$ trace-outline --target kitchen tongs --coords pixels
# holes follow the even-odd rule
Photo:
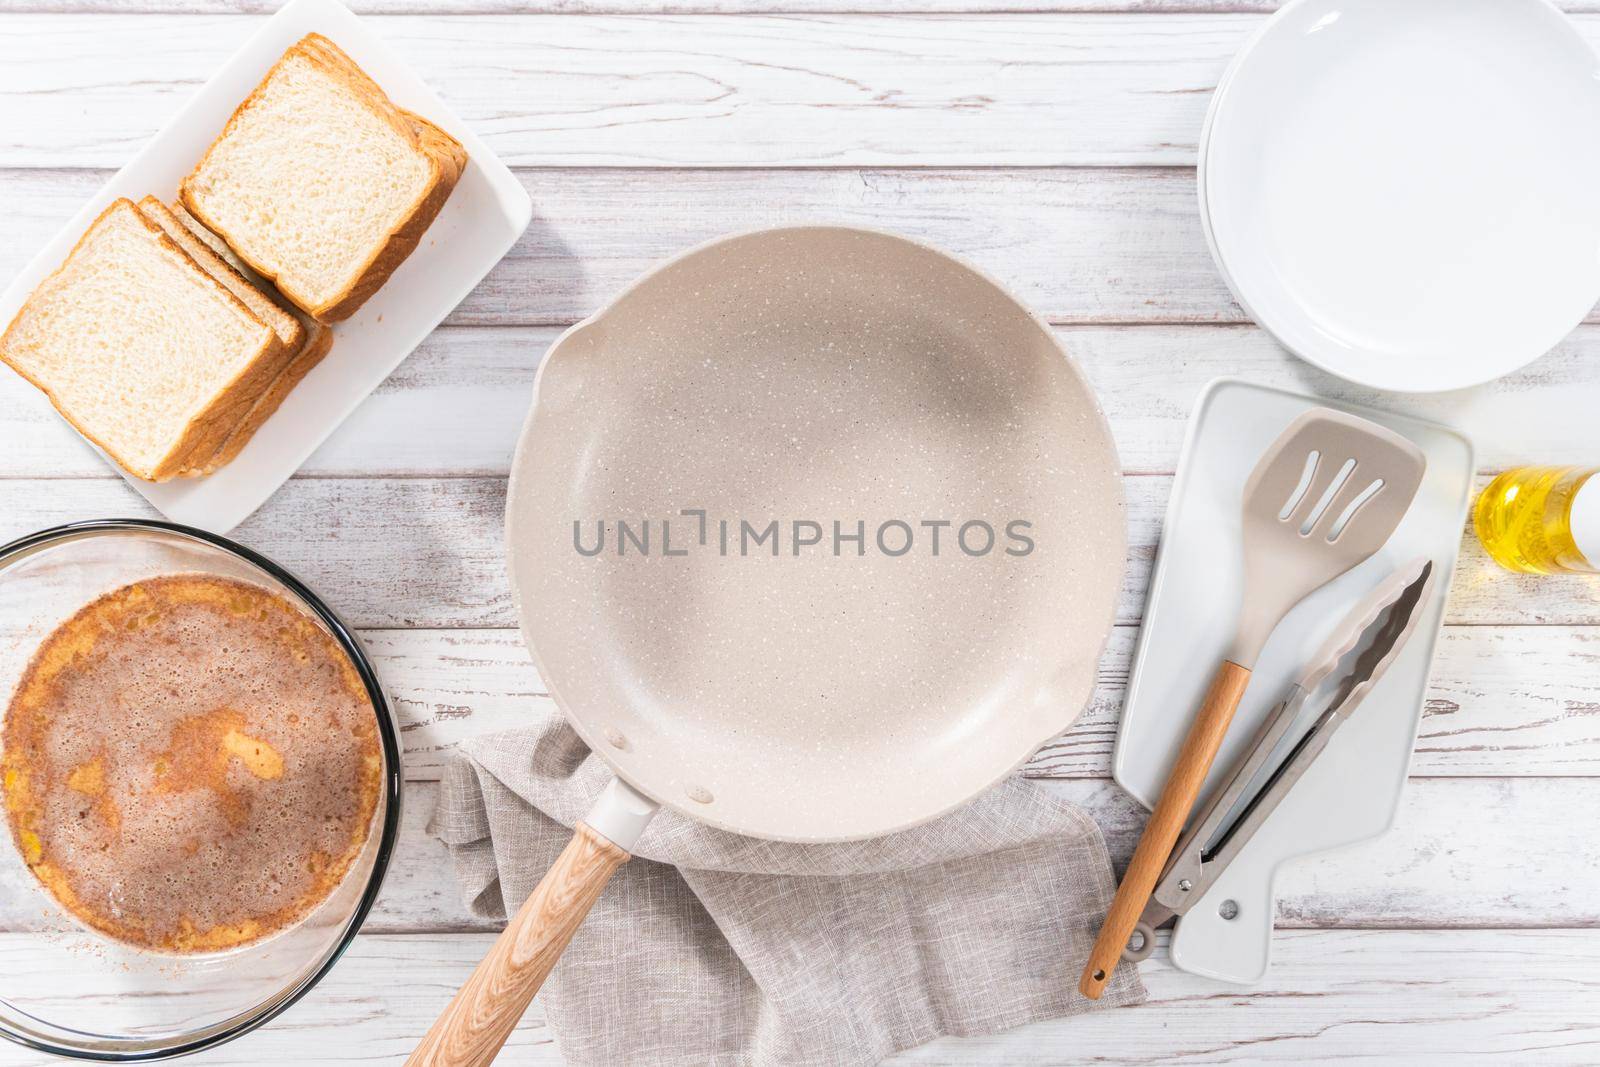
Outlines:
[[[1309,594],[1373,556],[1389,538],[1402,519],[1421,483],[1426,461],[1421,449],[1398,433],[1361,418],[1328,408],[1313,408],[1297,417],[1266,450],[1244,485],[1240,523],[1243,575],[1237,630],[1192,721],[1083,968],[1078,989],[1089,999],[1099,999],[1180,836],[1246,687],[1261,650],[1283,617]]]
[[[1323,752],[1335,734],[1393,662],[1414,630],[1435,582],[1433,561],[1420,557],[1395,571],[1372,591],[1339,624],[1286,697],[1269,716],[1229,780],[1178,843],[1121,956],[1135,963],[1148,957],[1155,946],[1155,928],[1187,911],[1214,883]],[[1298,719],[1306,703],[1314,698],[1327,705],[1246,803],[1240,803]],[[1342,666],[1343,672],[1324,685]]]

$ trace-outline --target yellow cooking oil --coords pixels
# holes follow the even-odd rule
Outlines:
[[[1530,466],[1510,470],[1496,477],[1481,494],[1474,510],[1474,531],[1493,560],[1510,570],[1538,574],[1600,572],[1600,480],[1594,477],[1600,468],[1564,466]]]

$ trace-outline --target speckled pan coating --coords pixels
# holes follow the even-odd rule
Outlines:
[[[901,829],[945,812],[999,779],[1076,718],[1090,694],[1124,570],[1125,528],[1116,449],[1088,382],[1048,329],[986,276],[935,250],[889,234],[847,228],[801,226],[728,237],[690,251],[650,273],[599,314],[569,331],[547,355],[513,465],[507,512],[508,559],[522,627],[546,684],[574,725],[625,780],[664,803],[712,825],[786,841],[852,839]],[[575,519],[592,549],[596,520],[651,520],[651,553],[581,555],[573,546]],[[719,554],[716,520],[780,521],[781,553]],[[952,540],[966,520],[986,520],[1001,536],[989,554],[968,556]],[[878,551],[873,532],[889,519],[913,526],[915,548],[897,557]],[[848,532],[866,521],[866,555],[832,554],[832,521]],[[825,543],[792,554],[793,519],[820,522]],[[1034,550],[1009,556],[1006,523],[1025,519]],[[951,519],[935,557],[921,520]],[[660,554],[661,518],[670,520],[676,557]],[[708,544],[699,545],[696,508],[708,511]]]

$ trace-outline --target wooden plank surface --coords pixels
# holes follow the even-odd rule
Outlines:
[[[1585,874],[1600,856],[1588,823],[1570,816],[1600,800],[1600,778],[1563,783],[1553,775],[1593,776],[1600,745],[1592,725],[1600,702],[1600,632],[1591,629],[1455,627],[1444,631],[1408,794],[1396,832],[1376,843],[1289,869],[1283,883],[1283,922],[1301,925],[1548,925],[1554,922],[1600,922],[1600,886]],[[524,725],[530,715],[555,711],[515,630],[383,630],[362,633],[401,719],[408,789],[401,844],[372,928],[391,931],[486,928],[460,908],[443,849],[424,834],[444,758],[466,738]],[[1046,786],[1093,811],[1119,860],[1129,855],[1143,813],[1105,779],[1134,631],[1120,627],[1111,643],[1094,699],[1082,722],[1035,757],[1026,773],[1063,778]],[[0,880],[0,928],[37,912],[25,879]],[[1490,822],[1469,816],[1494,811]]]
[[[1600,926],[1600,838],[1593,833],[1593,821],[1573,813],[1600,811],[1600,778],[1418,778],[1409,784],[1392,831],[1378,840],[1284,865],[1277,885],[1281,927],[1409,928]],[[371,930],[387,932],[488,927],[465,913],[452,880],[438,875],[449,868],[443,847],[423,832],[438,787],[429,782],[411,786],[403,836],[392,875],[368,924]],[[1118,870],[1127,862],[1146,817],[1146,811],[1107,779],[1043,779],[1041,786],[1089,810],[1101,827]]]
[[[1025,772],[1095,814],[1119,863],[1130,853],[1143,813],[1105,777],[1148,572],[1188,412],[1204,382],[1223,373],[1442,420],[1474,436],[1485,472],[1524,462],[1592,462],[1600,452],[1600,326],[1586,326],[1541,362],[1486,388],[1436,397],[1379,397],[1304,366],[1247,323],[1216,273],[1194,216],[1194,148],[1211,85],[1274,0],[705,0],[555,0],[533,15],[515,0],[354,0],[379,32],[511,163],[535,200],[536,221],[511,255],[238,535],[304,576],[363,631],[402,718],[409,794],[399,852],[369,930],[322,987],[281,1022],[196,1063],[396,1061],[488,946],[487,925],[463,911],[442,847],[424,834],[444,759],[465,738],[515,725],[550,703],[513,627],[500,544],[505,469],[538,361],[554,337],[660,259],[720,233],[784,222],[831,221],[889,228],[968,256],[1055,324],[1103,397],[1128,477],[1131,563],[1110,648],[1084,719],[1037,755]],[[1600,600],[1591,581],[1518,579],[1494,568],[1468,538],[1434,668],[1412,779],[1395,831],[1381,840],[1284,870],[1274,970],[1260,990],[1223,988],[1153,962],[1144,968],[1153,1003],[990,1038],[938,1042],[896,1061],[928,1065],[1321,1061],[1594,1062],[1600,1055],[1595,961],[1600,958],[1600,849],[1586,814],[1600,808]],[[9,208],[0,236],[0,279],[8,279],[255,28],[274,0],[19,0],[0,21],[0,186]],[[14,375],[0,374],[0,539],[71,518],[151,513]],[[561,1062],[537,1009],[512,1040],[520,1062]],[[29,891],[0,879],[0,929],[15,925]],[[0,933],[0,972],[29,974],[28,953]],[[1600,42],[1600,16],[1577,20],[1588,39]],[[39,1062],[0,1046],[0,1064]],[[62,991],[92,1010],[93,993]]]
[[[1269,13],[1281,6],[1280,0],[556,0],[535,4],[525,0],[351,0],[345,5],[360,14],[523,14],[535,9],[543,13],[648,15],[652,14],[843,13],[957,14],[1005,12],[1132,13]],[[13,0],[8,9],[20,13],[69,13],[270,14],[282,5],[276,0]],[[1600,11],[1598,0],[1557,0],[1556,6],[1571,13]]]
[[[764,0],[556,0],[535,4],[525,0],[351,0],[345,5],[360,14],[527,14],[534,10],[546,13],[650,15],[659,14],[897,13],[901,14],[1019,12],[1141,13],[1265,13],[1277,9],[1280,0]],[[283,5],[276,0],[11,0],[7,10],[20,14],[82,13],[149,14],[270,14]],[[1600,9],[1595,0],[1563,0],[1557,5],[1568,11],[1590,11]]]
[[[1210,93],[1229,59],[1264,19],[1260,14],[1092,14],[1012,12],[971,14],[673,15],[373,16],[368,23],[510,164],[536,167],[837,166],[1191,166]],[[12,15],[0,40],[0,113],[27,117],[0,135],[0,167],[118,167],[260,24],[249,15],[73,14]],[[1574,21],[1589,39],[1600,35],[1600,19],[1580,14]]]
[[[909,15],[689,16],[375,16],[367,21],[509,164],[529,166],[1167,165],[1192,163],[1209,89],[1260,17],[1229,15],[1066,15],[1024,13],[949,17]],[[227,15],[16,15],[0,41],[0,113],[28,115],[25,137],[0,136],[0,166],[118,166],[253,32],[260,19]]]
[[[1590,931],[1493,931],[1297,932],[1279,935],[1269,980],[1254,989],[1218,986],[1157,963],[1141,970],[1152,999],[1144,1005],[1031,1027],[1008,1036],[937,1042],[891,1062],[929,1067],[974,1067],[1003,1063],[1013,1067],[1092,1063],[1121,1064],[1264,1063],[1309,1064],[1352,1063],[1451,1065],[1469,1062],[1500,1064],[1590,1064],[1600,1056],[1600,1027],[1593,962],[1600,952],[1600,932]]]
[[[533,222],[509,255],[448,319],[451,324],[569,324],[593,312],[658,261],[717,235],[783,223],[836,223],[883,228],[935,243],[994,272],[1036,311],[1052,321],[1235,322],[1244,319],[1212,265],[1195,213],[1194,174],[1184,169],[995,171],[813,169],[797,171],[727,170],[560,170],[518,172],[534,203]],[[6,278],[22,267],[104,181],[105,171],[50,170],[0,172],[8,197],[8,225],[0,238],[0,277]]]
[[[1279,934],[1270,978],[1258,988],[1220,987],[1154,960],[1142,967],[1151,1001],[1039,1024],[996,1037],[942,1040],[886,1062],[894,1067],[990,1067],[998,1063],[1023,1067],[1092,1062],[1126,1067],[1187,1064],[1384,1062],[1423,1065],[1473,1063],[1593,1064],[1600,1056],[1600,978],[1592,963],[1600,953],[1600,930],[1360,931],[1304,930]],[[325,981],[280,1021],[252,1035],[186,1061],[200,1067],[258,1067],[262,1063],[400,1062],[490,944],[488,933],[416,936],[363,935]],[[507,1045],[506,1062],[551,1067],[563,1062],[537,1001]],[[5,971],[42,984],[51,976],[23,946],[0,936]],[[0,1049],[0,1060],[18,1067],[40,1067],[61,1062],[14,1049]],[[95,995],[73,989],[62,994],[89,1008]]]
[[[1443,422],[1464,432],[1474,441],[1481,470],[1496,471],[1527,462],[1585,464],[1600,456],[1600,422],[1595,421],[1593,396],[1600,390],[1600,327],[1585,326],[1532,367],[1479,389],[1428,396],[1385,396],[1327,375],[1289,356],[1256,327],[1199,328],[1165,327],[1060,327],[1056,333],[1093,382],[1113,430],[1124,471],[1136,474],[1169,474],[1176,469],[1189,414],[1208,381],[1226,375]],[[555,327],[442,328],[429,338],[306,463],[301,473],[317,477],[443,477],[504,475],[526,411],[537,366],[559,329]],[[109,468],[54,412],[40,393],[10,372],[0,372],[0,455],[7,457],[0,478],[114,477]]]
[[[1591,776],[1600,771],[1600,628],[1582,627],[1447,626],[1438,646],[1412,773],[1418,776],[1524,777],[1529,776]],[[390,693],[401,721],[407,778],[414,781],[435,780],[454,746],[473,736],[517,728],[531,717],[556,711],[516,629],[471,630],[367,630],[361,635]],[[1126,626],[1114,630],[1089,707],[1076,725],[1032,758],[1025,772],[1036,777],[1104,778],[1110,774],[1111,751],[1137,630]]]
[[[306,580],[354,625],[370,628],[515,627],[503,560],[504,477],[440,478],[294,478],[233,534]],[[1490,561],[1471,537],[1464,541],[1445,618],[1453,624],[1600,624],[1600,604],[1591,581],[1575,576],[1544,578],[1509,574]],[[154,517],[154,511],[120,479],[16,479],[0,479],[0,542],[66,521],[117,516]],[[1138,621],[1172,478],[1162,475],[1124,478],[1131,551],[1117,615],[1121,623]]]
[[[1209,94],[1232,55],[1262,21],[1260,14],[1010,12],[960,15],[674,15],[374,16],[368,21],[508,163],[524,166],[1191,166]],[[241,15],[75,14],[12,15],[0,40],[0,113],[28,115],[26,128],[0,136],[0,166],[118,166],[252,31],[260,19]],[[1600,36],[1600,20],[1581,14],[1574,21],[1587,37]]]
[[[1600,740],[1593,723],[1600,710],[1600,627],[1532,626],[1451,626],[1443,629],[1434,662],[1412,772],[1418,777],[1588,777],[1600,772]],[[533,718],[558,713],[516,629],[366,629],[359,634],[386,688],[399,721],[406,779],[415,782],[437,781],[456,746],[473,737],[522,727]],[[1041,778],[1108,778],[1117,718],[1127,685],[1137,627],[1119,626],[1113,630],[1094,690],[1080,719],[1058,738],[1042,747],[1023,769],[1027,776]]]
[[[561,170],[518,172],[534,203],[534,221],[510,253],[446,321],[453,325],[567,325],[595,312],[651,266],[692,246],[723,234],[778,224],[825,223],[882,228],[934,244],[987,270],[1039,315],[1056,323],[1244,323],[1207,250],[1195,210],[1194,172],[1183,168],[995,170]],[[105,170],[0,170],[0,187],[7,189],[7,226],[0,233],[0,281],[18,272],[110,176]],[[1224,335],[1188,334],[1183,341],[1189,354],[1203,354]],[[1296,362],[1308,381],[1336,381]],[[1435,399],[1459,406],[1469,393]]]
[[[1418,778],[1406,790],[1394,829],[1377,840],[1284,865],[1277,883],[1279,925],[1284,928],[1316,927],[1367,928],[1600,927],[1600,840],[1593,832],[1593,820],[1580,814],[1600,810],[1600,778]],[[409,784],[395,860],[365,930],[398,933],[494,929],[500,924],[471,917],[461,902],[444,846],[424,832],[439,790],[435,782]],[[1087,809],[1100,825],[1119,871],[1130,855],[1147,813],[1108,779],[1040,779],[1040,787]],[[51,907],[39,897],[30,876],[8,864],[0,869],[0,930],[18,930],[35,924]]]
[[[1410,773],[1416,776],[1591,776],[1600,771],[1600,737],[1595,718],[1600,715],[1600,629],[1585,627],[1452,626],[1444,628],[1435,654],[1427,698]],[[1099,681],[1089,707],[1075,726],[1041,749],[1027,765],[1026,774],[1040,777],[1095,777],[1107,775],[1137,629],[1118,626],[1100,666]]]

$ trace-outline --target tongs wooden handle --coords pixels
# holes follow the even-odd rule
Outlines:
[[[1101,997],[1179,838],[1227,732],[1251,676],[1250,669],[1228,659],[1221,666],[1185,738],[1175,764],[1121,882],[1080,979],[1079,991],[1092,1000]]]

